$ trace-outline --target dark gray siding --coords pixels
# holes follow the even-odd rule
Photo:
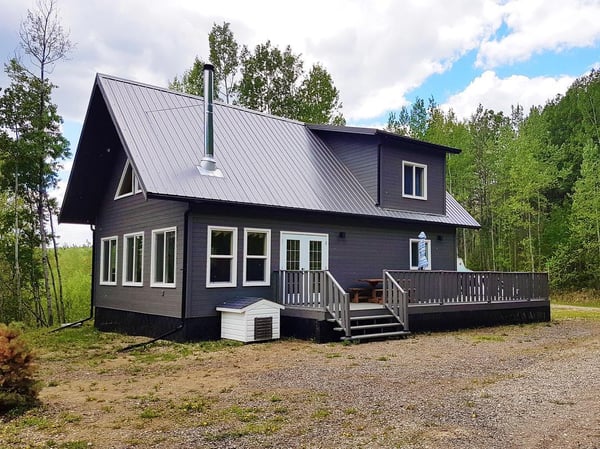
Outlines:
[[[403,224],[396,221],[360,219],[323,214],[308,214],[271,209],[212,206],[198,207],[190,216],[190,249],[188,253],[189,264],[187,317],[195,317],[216,315],[215,307],[224,301],[239,296],[260,296],[272,299],[272,287],[242,287],[243,265],[243,227],[267,228],[271,230],[271,268],[276,271],[280,266],[280,231],[326,233],[329,237],[329,269],[344,289],[361,284],[356,279],[368,277],[382,277],[382,269],[409,269],[409,240],[416,237],[420,231],[425,231],[432,243],[432,269],[456,270],[455,228],[408,223]],[[206,288],[207,229],[209,225],[237,227],[238,233],[237,287]],[[339,237],[343,231],[345,237]]]
[[[377,184],[378,162],[378,145],[376,140],[372,136],[350,135],[336,133],[320,132],[319,135],[329,147],[340,161],[344,163],[369,194],[375,203],[378,201],[378,188]]]
[[[430,151],[423,147],[419,147],[415,144],[408,143],[400,147],[393,147],[389,145],[383,145],[381,152],[381,186],[380,201],[382,207],[396,209],[437,214],[445,214],[445,153]],[[407,161],[427,165],[427,200],[413,199],[403,197],[402,172],[402,161]]]
[[[181,317],[181,307],[183,271],[184,214],[187,207],[185,203],[151,199],[146,201],[142,194],[114,200],[115,194],[126,158],[123,150],[118,150],[117,162],[105,191],[96,226],[95,239],[95,293],[94,297],[95,305],[100,307],[173,317]],[[150,287],[152,230],[176,226],[176,288],[162,288]],[[144,252],[143,287],[123,286],[123,265],[124,243],[123,234],[144,232]],[[101,255],[100,244],[102,238],[118,236],[117,286],[100,285],[100,259]]]

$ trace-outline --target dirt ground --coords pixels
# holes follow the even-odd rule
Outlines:
[[[548,323],[415,335],[405,339],[347,345],[340,343],[323,345],[293,340],[238,346],[221,346],[214,352],[199,344],[160,343],[132,353],[114,353],[124,342],[117,337],[108,343],[64,354],[49,352],[41,355],[40,366],[45,385],[40,395],[43,405],[20,416],[0,421],[0,447],[10,448],[430,448],[600,448],[600,319],[565,318]]]

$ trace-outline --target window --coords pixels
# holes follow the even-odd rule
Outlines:
[[[237,228],[217,227],[208,226],[208,232],[207,255],[207,287],[232,287],[236,286],[237,242]]]
[[[417,199],[427,199],[427,166],[425,165],[404,161],[403,162],[403,196],[405,197]]]
[[[118,241],[117,237],[101,238],[101,249],[100,280],[100,284],[105,285],[116,285],[117,281],[117,241]]]
[[[410,270],[419,270],[419,252],[418,247],[420,239],[410,239],[409,255],[410,259]],[[431,260],[431,244],[430,240],[426,239],[425,242],[425,246],[427,261],[428,262],[427,267],[423,268],[426,270],[431,270],[432,261]]]
[[[175,271],[176,249],[176,228],[169,228],[152,231],[152,245],[151,286],[156,287],[175,287]]]
[[[125,197],[141,192],[141,188],[134,172],[132,166],[129,161],[127,161],[124,168],[115,197],[115,199],[119,199]]]
[[[130,234],[124,235],[123,266],[123,285],[130,286],[143,286],[143,246],[144,236],[143,232],[141,233]]]
[[[244,247],[243,286],[266,286],[270,285],[270,279],[269,275],[270,265],[270,230],[244,228]]]

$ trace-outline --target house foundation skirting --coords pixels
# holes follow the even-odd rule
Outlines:
[[[95,312],[95,327],[102,331],[123,333],[129,335],[137,335],[155,338],[177,329],[182,323],[181,318],[160,316],[135,312],[96,307]],[[177,341],[215,340],[220,338],[220,329],[221,323],[220,316],[192,318],[185,319],[183,328],[168,336],[167,339]]]
[[[521,324],[539,322],[547,322],[551,320],[550,307],[550,301],[546,300],[534,301],[486,303],[476,304],[409,305],[409,327],[412,332],[447,330],[452,330],[464,328],[482,327],[509,324]]]

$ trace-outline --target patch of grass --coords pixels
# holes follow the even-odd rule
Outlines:
[[[334,358],[338,358],[342,356],[340,353],[330,353],[326,355],[326,358],[330,359]]]
[[[179,407],[182,410],[191,413],[203,413],[211,407],[213,400],[203,397],[196,397],[196,398],[184,400]]]
[[[60,415],[60,417],[64,422],[69,423],[77,423],[81,421],[82,420],[82,416],[78,414],[67,412],[65,412]]]
[[[590,307],[600,307],[600,291],[591,289],[581,289],[583,290],[563,291],[553,291],[551,295],[551,302],[555,304],[559,304],[579,306]]]
[[[151,408],[146,408],[139,414],[140,418],[147,419],[151,419],[155,418],[160,417],[160,412],[155,409]]]
[[[331,415],[331,411],[327,409],[321,408],[313,412],[311,416],[314,419],[322,420],[325,419]]]
[[[58,443],[53,440],[47,440],[44,447],[48,448],[57,449],[87,449],[91,447],[91,443],[84,441],[71,441]]]
[[[378,361],[389,361],[390,359],[389,357],[385,356],[381,356],[376,359]]]
[[[552,317],[553,321],[581,320],[588,321],[595,321],[600,320],[600,310],[592,309],[587,310],[583,308],[579,309],[572,309],[552,308]]]
[[[32,427],[37,429],[42,430],[46,429],[50,427],[50,423],[47,418],[33,415],[28,415],[19,420],[19,422],[22,427]]]
[[[472,338],[475,342],[504,342],[505,338],[501,335],[485,334],[482,334],[478,335],[473,335]]]

